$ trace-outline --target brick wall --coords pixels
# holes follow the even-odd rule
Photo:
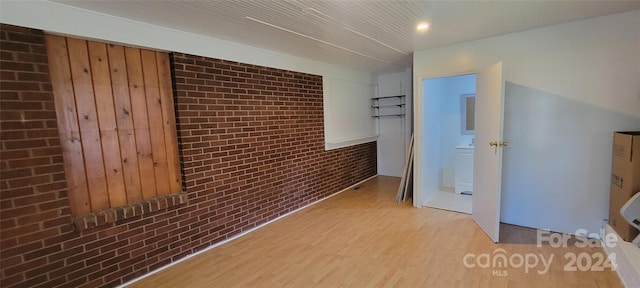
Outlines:
[[[188,203],[79,232],[74,231],[67,198],[61,151],[42,31],[4,25],[0,29],[1,70],[0,135],[0,287],[111,287],[134,278],[347,187],[376,173],[376,144],[372,143],[324,152],[322,98],[322,80],[319,76],[181,54],[174,54],[175,91],[185,191],[188,197]]]

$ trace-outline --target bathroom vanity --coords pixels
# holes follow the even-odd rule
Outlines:
[[[471,194],[473,189],[473,172],[474,150],[474,146],[466,145],[460,145],[456,147],[455,162],[455,194],[461,194],[466,191],[465,195],[466,194]]]

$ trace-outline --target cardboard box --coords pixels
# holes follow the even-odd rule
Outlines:
[[[614,133],[611,180],[609,218],[609,223],[618,234],[626,241],[631,241],[639,234],[638,230],[628,224],[620,213],[621,207],[636,193],[640,191],[640,131],[632,132],[618,132]]]

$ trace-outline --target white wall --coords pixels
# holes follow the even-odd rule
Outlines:
[[[455,147],[461,144],[469,144],[474,135],[463,135],[461,129],[461,94],[475,94],[475,74],[457,76],[442,78],[443,82],[442,93],[439,97],[442,97],[441,106],[439,110],[441,119],[440,140],[440,151],[441,159],[440,176],[441,186],[452,189],[455,185]]]
[[[353,145],[363,143],[375,141],[378,137],[376,133],[376,125],[375,121],[371,115],[371,98],[375,97],[376,93],[376,88],[374,84],[350,81],[339,79],[323,77],[325,96],[324,94],[325,130],[325,148],[329,150]]]
[[[425,203],[436,193],[440,190],[440,173],[442,165],[441,144],[440,138],[441,138],[442,119],[440,111],[443,104],[444,97],[440,97],[444,92],[445,81],[443,77],[435,79],[427,79],[421,82],[423,89],[421,94],[423,101],[413,103],[421,103],[421,109],[416,109],[416,120],[418,115],[422,116],[421,123],[416,123],[414,132],[416,136],[421,135],[430,141],[415,142],[414,151],[416,154],[414,165],[419,162],[423,164],[421,173],[417,174],[419,170],[414,169],[414,183],[416,179],[423,180],[424,186],[420,189],[414,184],[414,205],[417,197],[419,200],[419,208]],[[419,194],[418,190],[424,192]]]
[[[406,151],[410,135],[406,135],[408,130],[410,134],[410,115],[411,110],[411,72],[409,70],[404,72],[380,75],[378,78],[378,96],[387,96],[406,95],[405,98],[405,117],[383,117],[377,118],[379,136],[378,143],[378,174],[383,175],[401,177],[406,159]],[[396,101],[396,99],[390,99]]]
[[[419,83],[424,78],[462,74],[476,71],[498,61],[504,61],[506,88],[504,133],[509,145],[504,151],[503,172],[502,222],[569,233],[574,233],[580,227],[596,232],[608,214],[608,207],[612,133],[617,130],[640,130],[640,10],[584,20],[427,50],[414,52],[414,82]],[[424,151],[417,151],[416,176],[425,172],[428,159],[420,160]],[[417,147],[427,140],[416,125]],[[416,190],[425,188],[423,177],[416,177],[414,184]],[[415,116],[417,126],[427,115],[418,110]],[[415,85],[414,95],[422,95],[422,85]],[[423,107],[421,97],[414,97],[416,107]],[[422,200],[420,194],[413,205],[420,206]]]
[[[323,76],[325,120],[325,140],[328,148],[336,148],[375,140],[375,123],[369,115],[369,99],[375,95],[374,87],[376,80],[374,73],[354,70],[227,41],[135,21],[77,8],[49,1],[3,1],[0,10],[0,21],[4,23],[45,30],[49,32],[82,37],[168,51],[173,51],[289,70],[309,73]]]

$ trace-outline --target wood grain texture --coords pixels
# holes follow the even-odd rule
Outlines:
[[[180,287],[188,283],[189,287],[571,287],[623,287],[615,272],[608,270],[601,272],[566,272],[562,270],[567,261],[562,255],[566,253],[604,253],[601,248],[580,248],[570,245],[564,248],[555,248],[548,246],[536,247],[536,230],[510,225],[502,225],[503,244],[494,244],[478,227],[469,215],[429,208],[415,209],[408,203],[396,204],[394,200],[400,178],[379,176],[361,185],[358,190],[352,189],[271,224],[240,238],[194,257],[135,283],[129,287]],[[509,255],[532,253],[555,256],[547,273],[541,275],[534,271],[525,272],[524,268],[505,267],[507,276],[494,276],[491,268],[467,268],[462,261],[467,254],[492,253],[499,248],[505,249]]]
[[[142,200],[142,190],[140,178],[140,173],[138,165],[138,160],[134,126],[130,99],[128,82],[126,61],[123,46],[115,45],[108,45],[107,48],[108,53],[116,118],[120,148],[120,154],[128,204],[138,202]]]
[[[77,111],[84,155],[85,167],[90,193],[91,211],[99,211],[109,208],[109,198],[102,151],[102,147],[92,81],[92,76],[87,45],[87,41],[71,38],[67,38],[67,43]]]
[[[158,71],[155,52],[148,50],[141,50],[141,57],[143,70],[146,101],[147,110],[149,122],[149,128],[153,158],[154,170],[156,182],[157,196],[163,196],[171,193],[169,178],[169,173],[167,165],[167,159],[162,110],[159,88],[158,75]]]
[[[63,37],[49,36],[50,40],[51,67],[57,100],[56,105],[61,136],[68,151],[65,162],[68,169],[69,186],[80,203],[73,203],[73,215],[79,215],[134,203],[155,197],[182,191],[171,74],[168,53]]]
[[[167,160],[167,164],[169,171],[169,180],[171,193],[182,192],[182,185],[178,150],[177,131],[175,116],[175,111],[173,97],[171,72],[170,65],[170,61],[168,53],[160,52],[156,52],[156,57],[158,70],[159,86],[159,91],[162,108],[162,115],[166,148]]]
[[[58,36],[46,35],[46,43],[52,87],[54,94],[59,134],[63,153],[64,166],[67,182],[68,195],[71,203],[70,207],[72,215],[79,215],[86,214],[91,212],[91,208],[84,163],[84,158],[80,136],[80,130],[78,122],[72,81],[69,60],[66,43],[66,38]]]
[[[142,193],[144,199],[148,199],[157,196],[156,181],[155,176],[148,117],[142,63],[140,49],[125,47],[125,53],[128,77],[129,89],[135,134]]]
[[[106,48],[106,44],[88,41],[88,44],[94,93],[95,97],[102,148],[107,183],[110,207],[119,207],[127,204],[127,200],[121,161],[117,122],[114,107],[114,100],[112,88],[108,56]]]

